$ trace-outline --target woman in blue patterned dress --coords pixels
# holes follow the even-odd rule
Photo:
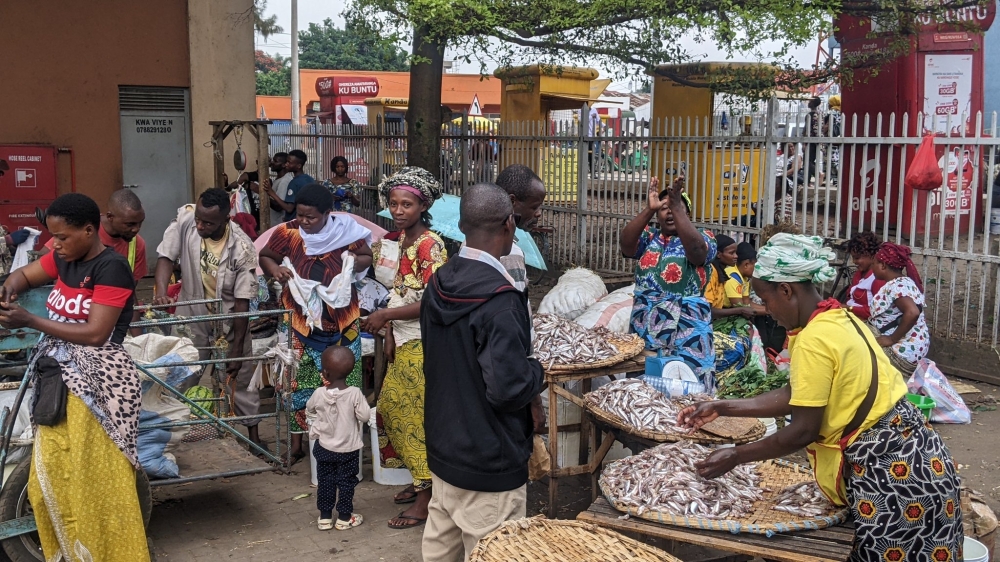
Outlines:
[[[684,178],[678,178],[670,188],[659,191],[659,179],[654,177],[650,184],[647,207],[622,229],[620,245],[623,255],[637,260],[635,272],[636,287],[630,329],[644,339],[648,350],[658,351],[665,356],[675,356],[682,360],[705,385],[708,392],[715,392],[714,372],[715,364],[710,305],[702,293],[707,280],[705,266],[716,256],[716,243],[713,233],[695,227],[690,218],[690,201],[684,193]],[[660,227],[648,225],[655,216]]]

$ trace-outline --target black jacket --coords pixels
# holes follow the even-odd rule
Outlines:
[[[513,490],[525,484],[528,477],[527,463],[532,450],[533,425],[529,405],[541,390],[543,379],[542,367],[537,360],[528,357],[531,352],[530,329],[526,295],[512,287],[502,274],[488,264],[456,256],[437,271],[423,295],[420,321],[424,354],[424,369],[426,380],[424,419],[429,469],[438,477],[454,486],[471,491],[498,492]]]

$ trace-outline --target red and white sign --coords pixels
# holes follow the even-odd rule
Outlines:
[[[56,198],[57,190],[56,167],[57,153],[55,147],[32,145],[0,145],[0,160],[5,160],[9,168],[0,178],[0,201],[16,202],[31,201],[50,201]]]
[[[932,190],[928,195],[928,202],[932,209],[932,216],[936,217],[939,213],[943,212],[945,217],[954,217],[960,215],[967,215],[971,212],[973,195],[972,185],[974,172],[968,147],[953,147],[951,153],[941,156],[939,164],[947,179],[945,188]]]
[[[923,112],[925,117],[923,134],[934,132],[958,135],[963,131],[971,118],[973,68],[973,54],[925,54],[924,59],[924,75]]]
[[[381,87],[376,77],[355,76],[336,76],[334,77],[323,77],[317,80],[316,85],[317,94],[322,98],[327,97],[333,97],[337,99],[336,105],[363,105],[365,99],[377,96]]]
[[[468,115],[473,116],[482,116],[483,114],[480,102],[478,98],[478,94],[475,94],[471,105],[469,110]]]

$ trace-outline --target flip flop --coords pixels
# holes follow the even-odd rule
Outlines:
[[[394,496],[394,503],[398,505],[413,503],[417,500],[417,493],[411,485],[399,493]],[[398,497],[402,494],[408,494],[400,498]]]
[[[301,453],[297,453],[299,454],[294,454],[290,456],[285,455],[284,459],[288,466],[289,467],[293,466],[302,459],[306,457],[306,455]]]
[[[401,525],[393,525],[390,523],[392,522],[388,523],[388,527],[394,529],[403,529],[415,527],[422,525],[426,522],[426,518],[420,518],[409,516],[404,515],[405,511],[400,513],[394,519],[403,519],[414,522],[410,523]]]

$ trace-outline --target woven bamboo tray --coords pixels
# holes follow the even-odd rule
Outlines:
[[[617,354],[606,359],[589,363],[567,364],[554,363],[550,365],[543,364],[545,371],[552,373],[561,373],[588,370],[613,366],[628,360],[640,354],[646,348],[643,340],[633,333],[628,335],[612,336],[608,337],[608,341],[618,350]]]
[[[812,471],[807,467],[781,460],[772,460],[760,463],[757,469],[762,478],[760,486],[769,490],[764,492],[764,499],[755,502],[751,513],[743,519],[735,520],[713,520],[694,517],[680,516],[665,512],[655,511],[646,511],[641,515],[636,515],[633,509],[619,502],[605,492],[603,478],[600,481],[602,492],[611,505],[632,517],[636,517],[664,524],[708,530],[728,531],[734,534],[743,533],[763,534],[769,537],[777,534],[820,529],[841,524],[848,519],[847,509],[833,507],[823,516],[807,519],[788,521],[793,514],[772,509],[774,503],[772,499],[786,487],[813,480]]]
[[[581,521],[559,520],[549,520],[537,515],[537,517],[506,522],[499,528],[480,540],[470,556],[469,562],[680,562],[680,560],[662,551],[624,536],[614,531]]]
[[[685,440],[697,443],[713,445],[728,444],[741,444],[755,441],[763,437],[766,431],[764,424],[757,420],[750,430],[741,436],[729,438],[719,436],[700,430],[689,433],[677,433],[642,430],[628,424],[620,417],[597,407],[586,400],[584,408],[598,420],[603,423],[619,429],[630,435],[660,443],[675,442]]]

